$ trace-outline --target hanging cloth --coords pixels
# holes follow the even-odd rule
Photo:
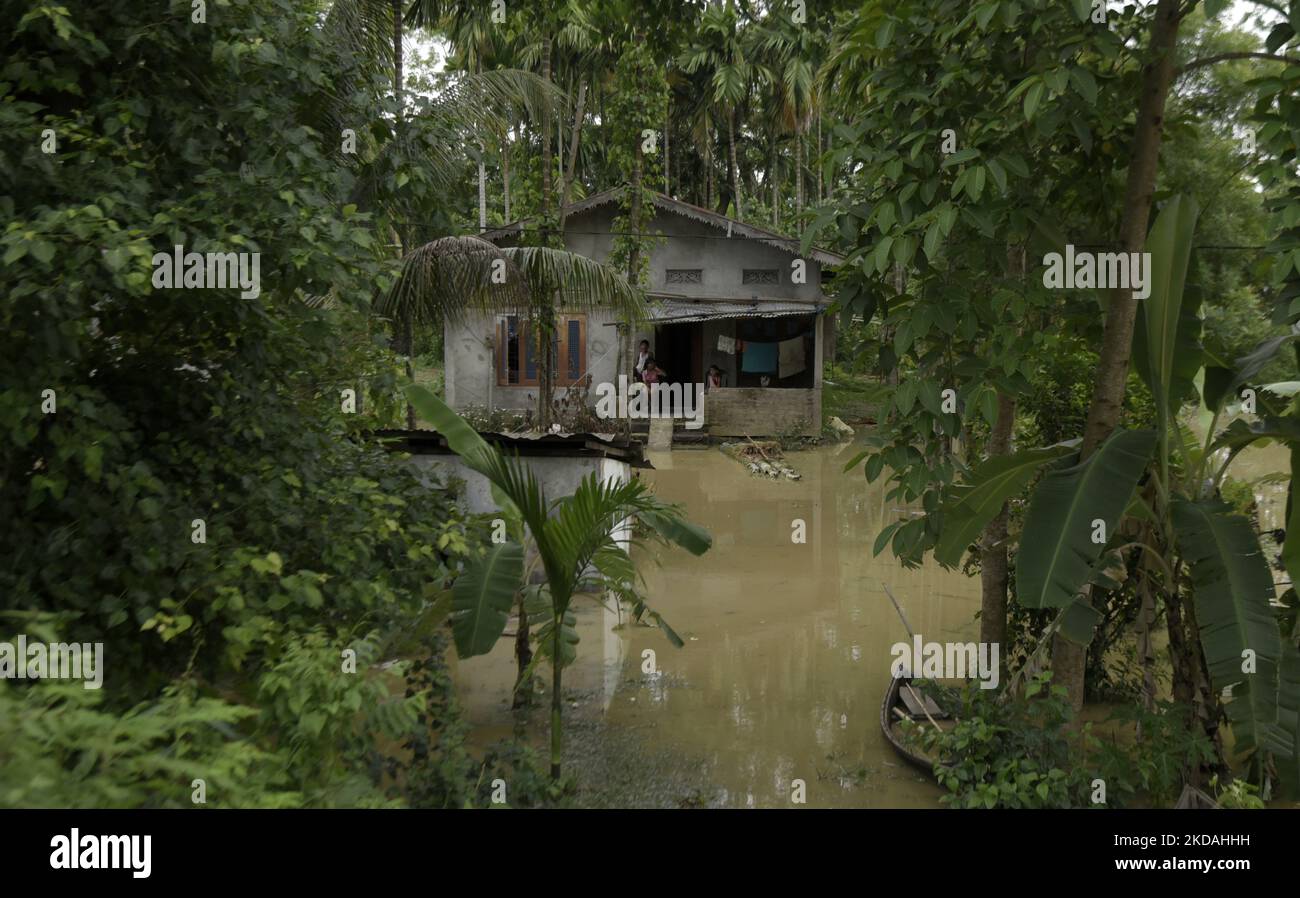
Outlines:
[[[804,338],[801,336],[778,343],[779,366],[778,378],[784,379],[804,371],[806,367]]]
[[[778,344],[774,343],[751,342],[745,342],[741,370],[746,373],[767,374],[776,372],[778,365]]]

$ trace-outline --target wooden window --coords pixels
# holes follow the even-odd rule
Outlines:
[[[495,357],[498,385],[538,385],[538,349],[533,325],[523,316],[504,316],[497,319]],[[559,315],[552,343],[556,361],[555,386],[570,386],[586,375],[586,315]]]

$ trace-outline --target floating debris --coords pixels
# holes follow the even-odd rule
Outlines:
[[[756,441],[748,437],[746,442],[724,442],[720,447],[724,453],[745,465],[753,475],[776,479],[801,480],[801,475],[785,462],[780,445],[774,441]]]

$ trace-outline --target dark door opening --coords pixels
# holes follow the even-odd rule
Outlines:
[[[664,324],[656,330],[655,344],[651,349],[659,367],[666,372],[665,381],[685,384],[703,382],[702,357],[702,325],[698,323]]]

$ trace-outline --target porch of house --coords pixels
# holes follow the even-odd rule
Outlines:
[[[710,367],[720,371],[722,386],[709,386],[703,401],[704,433],[717,437],[796,435],[817,436],[821,430],[822,362],[828,324],[820,306],[802,302],[706,302],[662,299],[654,304],[651,322],[627,344],[634,358],[638,342],[645,338],[668,383],[707,384]]]

